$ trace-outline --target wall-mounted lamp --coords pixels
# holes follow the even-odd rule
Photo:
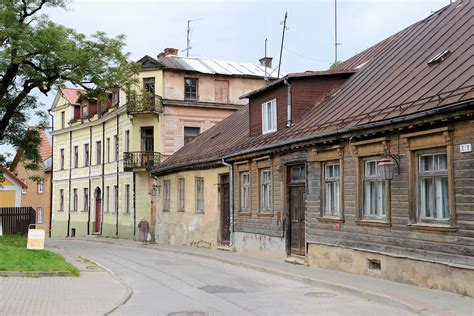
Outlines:
[[[159,195],[160,191],[160,185],[158,185],[154,184],[152,187],[151,192],[150,190],[149,194],[154,197],[158,195]]]
[[[378,163],[378,167],[385,180],[392,180],[393,178],[395,167],[396,165],[398,172],[399,175],[400,173],[400,156],[397,154],[384,153],[383,157]]]

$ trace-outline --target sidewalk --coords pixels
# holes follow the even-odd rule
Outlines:
[[[83,238],[83,240],[114,244],[136,248],[138,247],[155,251],[161,251],[186,254],[215,260],[284,277],[337,291],[351,294],[416,313],[430,315],[474,315],[474,299],[449,292],[434,290],[393,282],[385,280],[330,270],[291,264],[280,260],[261,258],[240,253],[183,246],[169,246],[153,244],[143,246],[138,242],[131,240],[127,240],[96,237]]]
[[[131,289],[108,271],[85,258],[74,256],[56,248],[48,249],[57,252],[64,256],[66,260],[74,264],[80,271],[80,277],[41,277],[37,278],[23,277],[0,277],[0,315],[105,315],[127,300],[131,293]]]

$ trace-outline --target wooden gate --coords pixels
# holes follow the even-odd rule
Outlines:
[[[36,211],[31,207],[11,207],[9,208],[0,208],[0,219],[2,230],[4,235],[11,234],[18,234],[27,235],[28,231],[29,224],[36,224]]]

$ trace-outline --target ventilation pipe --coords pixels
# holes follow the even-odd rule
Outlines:
[[[234,184],[233,177],[233,165],[226,162],[225,161],[223,157],[222,159],[222,164],[227,167],[229,168],[229,186],[230,214],[230,238],[229,245],[230,247],[234,246],[234,207],[233,188]]]
[[[291,84],[285,79],[284,78],[284,83],[288,88],[288,92],[287,111],[287,127],[290,127],[292,124],[292,97]]]

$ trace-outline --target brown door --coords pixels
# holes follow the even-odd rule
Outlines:
[[[95,231],[96,233],[100,233],[101,219],[101,199],[100,197],[96,197],[96,214]]]
[[[293,166],[289,168],[289,182],[288,186],[289,200],[289,236],[288,240],[290,248],[290,254],[293,255],[305,256],[305,190],[306,170],[304,165],[299,165],[297,166]]]
[[[221,178],[220,195],[221,203],[221,239],[223,244],[229,244],[230,238],[230,214],[229,181],[229,176],[224,174]]]

